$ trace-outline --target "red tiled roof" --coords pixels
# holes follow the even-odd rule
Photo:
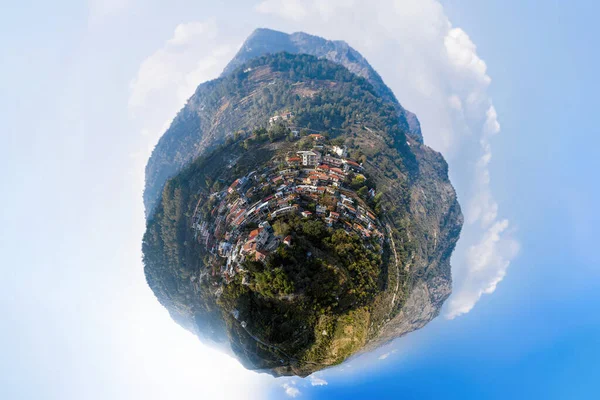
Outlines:
[[[242,248],[244,252],[250,252],[255,251],[256,247],[256,243],[252,242],[246,242],[243,246]]]

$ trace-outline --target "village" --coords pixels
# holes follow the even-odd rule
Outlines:
[[[282,244],[292,246],[292,235],[277,235],[272,225],[276,220],[286,216],[295,215],[307,219],[320,219],[329,227],[341,228],[350,233],[356,233],[365,239],[373,239],[381,244],[384,238],[379,222],[364,200],[348,187],[350,177],[366,180],[361,165],[347,157],[346,147],[328,145],[324,136],[312,133],[309,138],[313,143],[312,149],[288,152],[284,160],[273,161],[259,171],[253,171],[244,176],[238,178],[225,189],[200,198],[192,219],[192,227],[195,232],[195,237],[212,256],[224,259],[217,272],[228,280],[244,269],[242,264],[247,258],[262,262]],[[208,204],[212,205],[207,214],[199,211]],[[375,197],[375,189],[369,189],[368,196]]]

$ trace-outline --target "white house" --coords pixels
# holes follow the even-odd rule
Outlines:
[[[347,149],[345,146],[341,147],[337,146],[333,146],[332,151],[336,154],[341,157],[346,157],[347,153]]]
[[[307,166],[315,166],[319,164],[321,157],[320,153],[312,151],[298,151],[297,153],[301,158],[302,156],[302,165]]]

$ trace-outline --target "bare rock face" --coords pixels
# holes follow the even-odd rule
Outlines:
[[[417,117],[402,108],[391,91],[363,57],[344,42],[330,41],[302,33],[289,34],[261,29],[252,34],[219,79],[201,85],[160,140],[148,163],[145,200],[149,220],[143,242],[146,281],[177,323],[236,356],[245,367],[277,375],[305,375],[342,362],[351,355],[370,350],[421,327],[436,317],[451,292],[450,258],[460,234],[463,219],[443,156],[423,144]],[[318,161],[308,161],[309,153]]]

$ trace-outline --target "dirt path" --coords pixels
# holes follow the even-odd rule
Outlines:
[[[394,306],[398,290],[399,290],[400,276],[400,268],[397,253],[392,235],[392,231],[390,225],[386,223],[386,228],[388,232],[389,238],[392,245],[392,249],[394,254],[397,273],[397,279],[396,286],[392,300],[391,305],[392,309]]]

